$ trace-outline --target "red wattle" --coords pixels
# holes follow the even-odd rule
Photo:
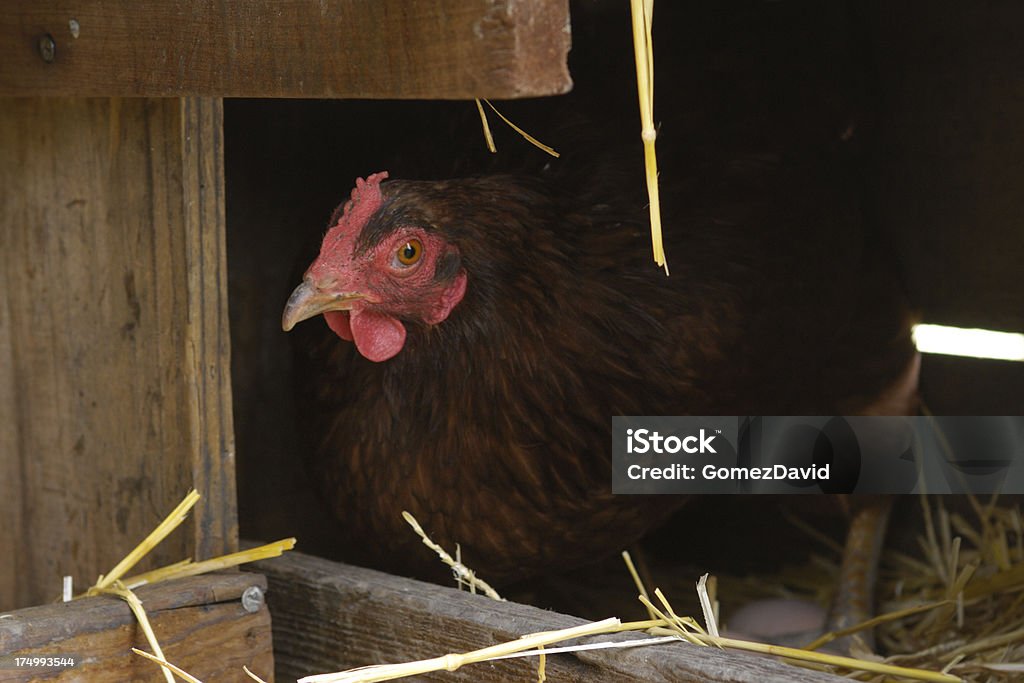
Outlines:
[[[348,341],[353,341],[353,335],[350,322],[349,311],[330,311],[323,314],[328,327],[333,331],[341,338]]]
[[[406,330],[404,326],[398,319],[384,314],[363,310],[352,310],[350,317],[351,332],[358,350],[367,359],[376,362],[380,362],[390,359],[399,353],[403,347],[406,337]]]

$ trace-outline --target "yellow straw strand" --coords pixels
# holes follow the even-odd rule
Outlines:
[[[199,679],[162,658],[133,647],[131,648],[134,653],[158,664],[165,669],[165,673],[169,670],[182,679],[190,683],[203,683]]]
[[[131,588],[166,580],[177,579],[221,570],[256,561],[280,556],[286,551],[293,549],[297,540],[293,537],[280,540],[276,542],[199,562],[184,561],[125,579],[124,583]]]
[[[542,143],[530,135],[507,118],[488,100],[485,99],[484,102],[508,125],[525,139],[532,144],[555,158],[559,158],[560,154],[551,147]]]
[[[251,671],[247,666],[243,666],[244,672],[252,679],[258,683],[266,683],[266,681]]]
[[[180,504],[140,543],[127,555],[106,575],[99,578],[95,586],[89,590],[89,594],[95,594],[91,591],[101,591],[111,586],[183,522],[201,496],[194,490],[190,490]]]
[[[653,114],[653,104],[654,98],[652,20],[654,0],[631,0],[631,11],[639,105],[642,128],[641,136],[644,148],[646,182],[648,191],[653,259],[657,265],[663,267],[667,276],[669,271],[663,244],[657,162],[655,143],[657,135]]]
[[[868,629],[872,629],[881,624],[893,621],[948,605],[953,604],[953,600],[944,600],[936,602],[914,606],[874,617],[852,626],[824,634],[803,648],[807,650],[816,650],[829,643],[840,638]]]
[[[137,620],[150,646],[157,657],[161,660],[166,660],[141,602],[137,596],[131,591],[118,584],[101,590],[101,592],[115,595],[126,601]],[[174,683],[174,678],[171,672],[166,668],[161,668],[167,683]]]
[[[478,97],[475,101],[480,117],[486,144],[489,150],[492,154],[497,152],[496,146],[489,125],[485,111]]]
[[[515,640],[461,654],[452,653],[436,658],[400,664],[375,665],[342,672],[314,675],[299,679],[298,683],[372,683],[439,671],[454,671],[465,665],[489,660],[501,656],[533,649],[561,641],[604,632],[610,627],[615,627],[621,623],[618,619],[612,618],[601,621],[561,630],[536,633],[527,635]]]
[[[640,594],[644,598],[649,600],[649,594],[632,560],[631,555],[628,551],[623,551],[622,556],[628,571],[634,582]],[[651,620],[657,617],[651,609],[645,607]]]
[[[451,567],[459,583],[467,585],[474,591],[479,590],[492,599],[499,601],[506,601],[487,582],[477,576],[475,572],[461,562],[455,559],[439,545],[429,538],[413,515],[403,510],[402,515],[404,520],[409,524],[424,544],[438,555],[442,562]]]
[[[677,639],[681,636],[694,644],[731,648],[783,657],[795,663],[800,662],[840,667],[856,671],[864,671],[935,683],[960,683],[962,679],[950,674],[820,653],[785,647],[712,636],[700,632],[680,631],[681,622],[689,623],[693,620],[663,615],[660,619],[638,622],[622,623],[615,618],[558,631],[535,633],[509,642],[461,654],[450,654],[430,659],[396,664],[373,665],[341,672],[315,675],[300,679],[297,683],[373,683],[440,671],[453,671],[465,665],[521,654],[539,656],[547,651],[538,648],[558,642],[583,636],[616,633],[627,631],[646,631],[653,634],[668,634]],[[593,648],[594,643],[556,648],[559,653]],[[642,643],[631,642],[613,645],[636,646]],[[650,645],[661,644],[664,640],[650,639]],[[609,646],[614,644],[601,642],[600,646]]]
[[[788,659],[841,667],[857,671],[864,671],[938,683],[962,683],[959,677],[938,672],[896,666],[873,661],[841,656],[831,655],[794,648],[751,642],[721,637],[717,638],[702,634],[693,635],[707,644],[714,644],[724,647],[779,656]]]

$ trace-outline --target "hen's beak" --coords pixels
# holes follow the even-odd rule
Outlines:
[[[354,302],[364,298],[363,294],[355,292],[342,292],[326,291],[316,286],[311,278],[306,278],[292,293],[285,307],[282,317],[282,327],[285,332],[290,331],[297,323],[328,311],[345,310],[350,310]]]

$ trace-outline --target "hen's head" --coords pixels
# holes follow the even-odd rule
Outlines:
[[[424,221],[390,200],[380,184],[388,175],[385,171],[357,181],[350,200],[336,211],[323,241],[319,255],[306,271],[303,280],[288,300],[282,318],[283,330],[288,331],[299,322],[322,313],[329,327],[341,338],[354,342],[360,353],[369,360],[378,362],[390,359],[403,349],[407,332],[403,321],[431,325],[443,322],[464,297],[467,281],[458,248]]]

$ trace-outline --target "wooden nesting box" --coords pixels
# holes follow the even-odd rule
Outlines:
[[[152,665],[126,653],[143,642],[125,605],[110,597],[54,605],[63,575],[72,575],[79,592],[114,565],[194,486],[203,496],[188,523],[154,551],[150,566],[231,552],[239,545],[227,298],[224,98],[413,99],[521,98],[562,93],[572,86],[565,63],[570,44],[568,0],[233,0],[180,3],[124,0],[0,2],[0,448],[0,613],[0,662],[11,653],[89,656],[88,668],[65,672],[64,680],[160,680]],[[370,663],[430,657],[487,646],[528,632],[573,626],[578,619],[297,555],[256,565],[264,577],[240,573],[198,577],[140,590],[170,658],[206,681],[245,680],[239,666],[247,662],[267,679],[274,665],[286,677]],[[977,74],[1012,70],[1011,48],[987,39],[990,29],[974,8],[943,22],[919,22],[926,9],[912,2],[889,23],[878,3],[869,2],[868,25],[878,43],[884,84],[903,119],[890,117],[883,131],[891,153],[874,182],[898,190],[876,190],[879,215],[906,223],[893,232],[914,245],[961,233],[961,225],[929,203],[921,168],[949,180],[930,159],[949,148],[944,126],[920,124],[919,110],[936,111],[930,92],[957,93],[940,82],[923,95],[903,86],[931,72],[925,48],[946,49],[953,34],[993,46],[993,61],[948,70],[995,99],[1002,81],[976,79]],[[794,680],[793,670],[780,663],[723,652],[657,648],[552,658],[547,667],[561,680]],[[533,679],[535,663],[516,660],[457,671],[456,680]],[[910,282],[932,311],[942,311],[950,292],[931,286],[937,269],[920,257]],[[1019,294],[992,286],[988,303],[1009,329],[1020,322]],[[991,221],[1005,227],[997,272],[1008,273],[1022,259],[1013,221]],[[274,619],[273,644],[267,608],[242,599],[247,589],[266,585]],[[0,680],[25,680],[44,675],[0,667]],[[938,221],[915,219],[910,208],[931,205]],[[1006,211],[1014,213],[1019,192],[1005,183]],[[840,680],[826,674],[800,671],[801,680]],[[963,309],[983,282],[959,293]],[[974,192],[955,185],[946,194]],[[1009,115],[1002,128],[1017,130]]]
[[[14,549],[0,565],[0,608],[21,607],[51,599],[65,573],[86,586],[131,548],[193,486],[203,494],[189,531],[166,542],[154,559],[169,562],[191,554],[201,558],[235,549],[237,542],[227,307],[222,97],[511,97],[564,92],[570,85],[564,60],[569,45],[567,2],[389,1],[198,3],[194,6],[120,1],[100,3],[55,2],[0,6],[0,239],[5,287],[0,300],[0,518],[0,547]]]
[[[363,0],[192,3],[55,1],[35,4],[0,4],[0,262],[4,285],[0,298],[0,568],[0,612],[53,602],[67,574],[81,591],[109,570],[193,487],[203,495],[189,522],[151,554],[150,566],[232,552],[238,544],[226,284],[223,97],[426,98],[518,97],[562,93],[570,87],[565,58],[569,46],[567,1]],[[67,606],[29,608],[0,621],[0,654],[61,651],[61,642],[88,657],[116,656],[105,633],[131,624],[123,606],[99,598]],[[217,681],[244,677],[239,667],[226,679],[216,663],[231,652],[270,657],[269,630],[250,625],[235,639],[198,656],[204,638],[179,650],[201,676],[218,671]],[[152,604],[158,610],[238,600],[214,589],[224,578],[190,579],[183,604],[169,584]],[[90,670],[90,681],[156,675],[151,663],[122,661]],[[254,617],[235,606],[221,615],[251,621]],[[256,614],[268,625],[265,607]]]

